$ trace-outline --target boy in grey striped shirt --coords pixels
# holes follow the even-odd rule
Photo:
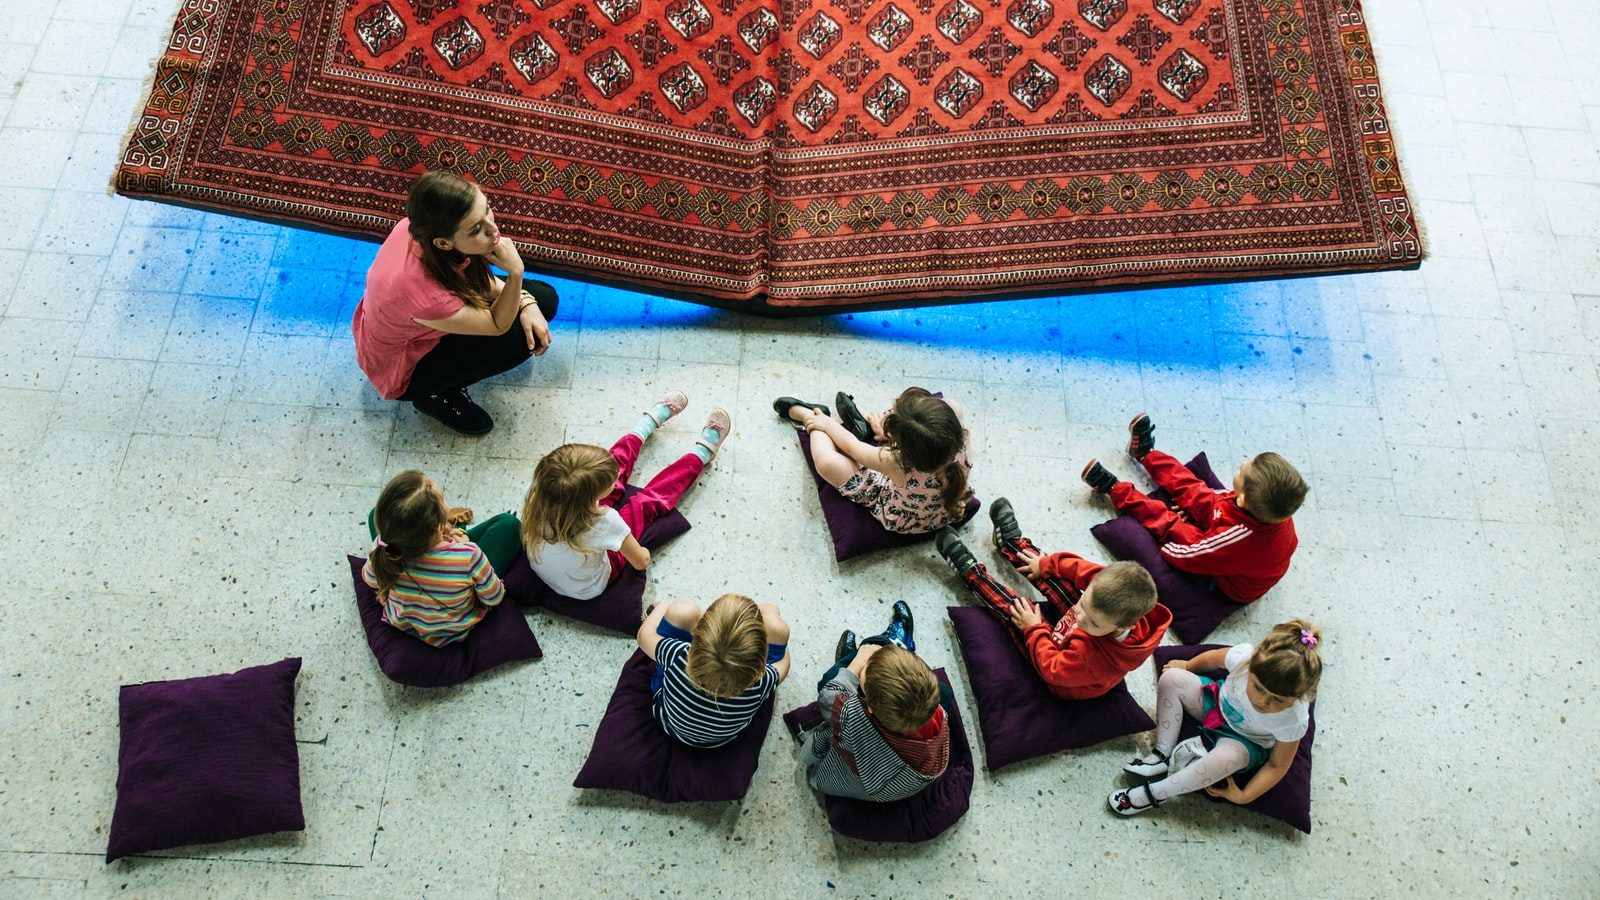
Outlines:
[[[949,727],[944,708],[953,702],[927,665],[915,655],[912,615],[904,601],[895,603],[893,619],[884,633],[857,644],[852,631],[842,634],[834,663],[818,685],[822,720],[806,725],[801,732],[801,757],[807,767],[810,786],[824,794],[883,802],[897,801],[915,795],[942,775],[949,763]]]
[[[658,663],[652,678],[652,713],[668,735],[690,746],[710,748],[725,745],[741,733],[770,698],[789,671],[789,627],[772,604],[757,604],[748,597],[732,593],[720,596],[703,614],[696,604],[682,601],[656,606],[636,634],[640,649]]]

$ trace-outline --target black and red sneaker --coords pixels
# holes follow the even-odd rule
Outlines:
[[[1096,459],[1091,459],[1084,468],[1081,474],[1082,479],[1095,493],[1105,495],[1118,483],[1119,479]]]
[[[1153,426],[1150,416],[1146,413],[1141,412],[1130,421],[1128,428],[1130,436],[1127,448],[1128,454],[1134,459],[1142,462],[1150,450],[1154,449],[1153,432]]]

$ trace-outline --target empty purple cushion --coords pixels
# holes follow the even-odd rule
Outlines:
[[[1244,807],[1286,823],[1308,834],[1312,831],[1310,815],[1311,796],[1312,746],[1316,728],[1313,701],[1311,705],[1308,729],[1301,741],[1290,768],[1277,785]],[[1228,645],[1212,644],[1162,646],[1154,652],[1158,672],[1169,661],[1175,659],[1187,660],[1207,651]],[[1186,716],[1180,738],[1186,739],[1199,734],[1198,725]],[[1208,677],[1220,679],[1228,675],[1225,669],[1204,673]],[[1202,793],[1200,795],[1214,802],[1234,806],[1231,802]]]
[[[911,798],[886,803],[831,796],[823,797],[827,817],[834,832],[859,840],[882,843],[896,842],[915,843],[933,839],[956,823],[968,810],[974,777],[974,766],[968,739],[944,669],[934,671],[943,688],[946,713],[951,730],[949,762],[945,774]],[[798,735],[800,725],[821,718],[820,706],[814,702],[786,713],[783,720],[792,735]]]
[[[1114,519],[1091,528],[1091,532],[1117,559],[1137,561],[1150,572],[1156,584],[1159,600],[1173,612],[1172,630],[1181,639],[1189,641],[1203,640],[1242,605],[1231,600],[1211,584],[1211,580],[1184,572],[1172,566],[1160,553],[1160,541],[1130,515],[1120,515]],[[1201,453],[1185,465],[1191,472],[1219,491],[1223,487],[1210,467],[1205,453]],[[1157,500],[1168,500],[1166,492],[1158,490],[1148,495]]]
[[[120,739],[117,796],[106,857],[108,863],[125,856],[188,845],[213,843],[267,833],[303,830],[298,754],[294,730],[295,681],[302,664],[298,657],[242,670],[229,674],[121,686],[120,699]]]
[[[985,748],[987,769],[992,772],[1006,765],[1068,749],[1088,747],[1111,739],[1150,730],[1156,726],[1120,681],[1114,689],[1096,699],[1068,700],[1053,695],[1015,645],[1005,626],[991,612],[973,607],[948,607],[947,612],[954,625],[958,643],[977,706],[977,715]]]
[[[809,470],[815,482],[825,521],[833,541],[836,560],[841,562],[874,552],[919,544],[932,539],[934,532],[907,534],[892,532],[883,527],[866,509],[845,498],[817,472],[812,456],[808,434],[802,429],[797,429],[799,444]],[[970,497],[958,527],[971,520],[982,505],[976,497]]]
[[[524,550],[517,557],[503,577],[509,597],[523,606],[540,606],[560,615],[630,636],[635,635],[643,619],[643,596],[647,582],[646,573],[625,565],[620,575],[600,595],[588,600],[579,600],[556,593],[543,583],[531,569]],[[673,510],[648,524],[638,541],[647,549],[654,550],[689,531],[692,526],[680,511]],[[627,484],[623,498],[630,497],[641,488]]]
[[[622,790],[667,803],[694,801],[735,801],[744,797],[758,765],[761,748],[773,714],[771,697],[736,740],[717,748],[694,748],[670,738],[652,716],[651,678],[656,663],[638,650],[626,662],[595,736],[591,751],[573,784],[577,788]]]
[[[480,673],[509,662],[542,658],[542,652],[521,610],[513,603],[504,601],[488,610],[484,617],[463,640],[441,647],[435,647],[385,622],[374,590],[361,576],[364,558],[349,556],[358,609],[369,646],[383,674],[395,683],[415,687],[443,687],[457,685]]]

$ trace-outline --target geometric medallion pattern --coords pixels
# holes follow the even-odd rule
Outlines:
[[[379,236],[400,213],[408,183],[426,169],[453,171],[482,185],[532,268],[565,271],[736,306],[794,309],[1152,281],[1416,266],[1423,251],[1390,136],[1359,0],[621,0],[185,0],[117,172],[118,192]]]

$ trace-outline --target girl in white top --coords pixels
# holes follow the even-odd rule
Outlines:
[[[1177,795],[1200,790],[1238,804],[1249,804],[1276,785],[1288,771],[1309,725],[1309,706],[1322,672],[1319,631],[1310,622],[1296,620],[1276,625],[1258,645],[1244,644],[1211,650],[1187,660],[1169,661],[1158,682],[1158,724],[1154,751],[1123,766],[1128,773],[1158,780],[1115,791],[1108,797],[1112,810],[1124,815],[1137,814]],[[1201,748],[1186,754],[1177,742],[1185,713],[1201,723]],[[1227,676],[1220,681],[1200,674],[1225,667]]]
[[[651,551],[640,543],[648,525],[671,510],[707,466],[732,428],[727,412],[714,408],[690,450],[658,473],[645,487],[625,497],[626,484],[644,444],[658,427],[686,408],[687,396],[673,389],[642,415],[637,425],[608,450],[588,444],[565,444],[540,459],[524,500],[521,535],[531,569],[554,592],[579,601],[597,598],[622,572],[625,564],[642,571],[650,564]]]

